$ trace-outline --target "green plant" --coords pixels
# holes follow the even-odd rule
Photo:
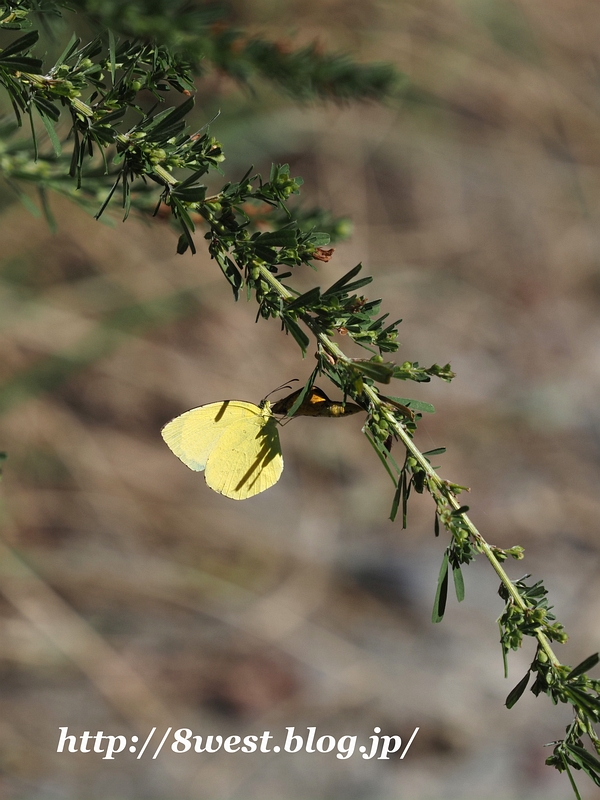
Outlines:
[[[434,623],[443,619],[451,570],[458,601],[465,597],[461,568],[483,553],[500,579],[500,594],[506,605],[498,624],[505,669],[508,651],[519,649],[525,636],[536,640],[536,652],[527,674],[510,693],[505,704],[512,708],[535,675],[531,691],[572,706],[574,716],[564,739],[556,742],[547,763],[567,773],[576,796],[580,797],[572,772],[582,770],[600,786],[600,760],[582,745],[585,735],[600,756],[600,740],[592,726],[600,722],[600,683],[585,674],[600,660],[596,653],[573,669],[561,664],[550,645],[566,641],[565,631],[552,614],[542,582],[511,581],[502,565],[507,558],[522,559],[524,550],[517,546],[505,549],[489,545],[468,517],[459,497],[466,487],[440,479],[429,459],[443,450],[419,451],[413,439],[422,414],[433,409],[426,404],[385,394],[376,384],[389,385],[393,379],[423,382],[435,377],[448,381],[454,377],[449,365],[425,367],[409,360],[399,365],[385,359],[397,349],[398,324],[380,313],[380,301],[367,301],[359,292],[372,278],[360,277],[360,264],[324,291],[317,286],[301,294],[288,283],[295,268],[332,258],[327,246],[346,226],[318,212],[296,213],[289,204],[303,183],[284,165],[274,166],[267,182],[250,170],[238,181],[227,183],[210,197],[201,179],[224,160],[221,144],[205,130],[189,133],[186,120],[193,107],[194,76],[207,61],[245,83],[258,74],[273,80],[296,98],[380,99],[393,93],[399,78],[385,65],[358,66],[345,57],[324,55],[315,48],[291,51],[280,43],[247,38],[231,27],[217,6],[198,6],[78,2],[77,6],[100,33],[84,46],[75,35],[50,68],[31,53],[38,40],[38,30],[29,30],[35,14],[52,29],[63,5],[48,0],[38,3],[22,0],[0,5],[0,29],[22,32],[0,52],[0,78],[14,110],[0,128],[0,173],[26,204],[32,204],[23,184],[34,185],[49,223],[53,224],[47,193],[54,190],[104,214],[118,194],[125,214],[168,214],[179,233],[178,252],[195,251],[197,228],[202,231],[209,250],[237,297],[244,291],[258,303],[257,319],[277,319],[305,356],[312,337],[317,343],[316,366],[288,416],[292,416],[318,375],[324,375],[368,413],[364,432],[393,483],[392,520],[401,512],[404,528],[411,491],[429,493],[435,504],[435,536],[444,528],[451,537],[442,561],[433,611]],[[340,333],[368,352],[364,358],[350,358],[333,339]],[[180,105],[160,111],[156,107],[171,90],[186,97]],[[400,441],[405,455],[401,464],[392,455],[392,441]],[[17,137],[23,122],[28,121],[32,137]]]

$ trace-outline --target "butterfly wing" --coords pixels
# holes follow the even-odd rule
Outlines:
[[[273,413],[279,415],[284,415],[288,412],[299,395],[303,389],[299,389],[287,396],[275,402],[272,407]]]
[[[161,434],[166,443],[175,455],[192,470],[201,471],[205,469],[209,456],[227,430],[241,421],[254,417],[261,418],[262,414],[261,409],[254,404],[241,401],[223,401],[205,405],[188,411],[172,420],[163,427]]]
[[[351,403],[342,404],[337,402],[331,401],[323,390],[316,386],[312,386],[307,393],[299,407],[293,416],[310,416],[317,417],[321,416],[334,417],[351,415],[362,410],[358,405]],[[278,414],[287,414],[300,394],[304,390],[300,389],[280,400],[273,405],[273,413]]]
[[[205,474],[206,481],[210,488],[230,498],[240,500],[249,498],[267,489],[278,481],[283,469],[283,461],[276,421],[271,415],[258,409],[259,414],[249,413],[232,424],[223,434],[208,456]]]
[[[190,468],[197,471],[205,470],[205,479],[210,488],[233,499],[245,499],[265,490],[277,482],[284,468],[276,422],[272,416],[268,405],[263,409],[251,403],[240,401],[223,401],[192,409],[167,423],[161,431],[163,438],[172,451]]]

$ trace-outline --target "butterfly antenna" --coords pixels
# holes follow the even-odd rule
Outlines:
[[[289,381],[285,383],[268,393],[263,399],[264,400],[265,400],[271,395],[283,389],[290,389],[294,388],[289,385],[293,382],[297,382],[300,380],[298,379],[290,379]]]

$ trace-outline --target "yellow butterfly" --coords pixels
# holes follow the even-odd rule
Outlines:
[[[270,403],[265,400],[259,406],[245,401],[229,400],[212,403],[189,410],[166,424],[161,431],[162,437],[173,452],[182,462],[195,471],[204,471],[206,483],[215,491],[235,500],[243,500],[265,491],[278,481],[283,470],[283,460],[276,421],[273,416]]]
[[[351,403],[344,404],[330,400],[323,390],[316,386],[312,386],[293,416],[318,416],[337,417],[351,415],[363,410],[358,405]],[[272,413],[279,415],[287,414],[302,391],[300,389],[273,404]]]

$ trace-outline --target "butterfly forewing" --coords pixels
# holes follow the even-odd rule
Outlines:
[[[259,406],[241,401],[222,401],[194,408],[175,418],[165,425],[161,432],[163,438],[175,455],[192,470],[201,471],[205,469],[208,457],[229,427],[248,417],[258,417],[261,413]]]

